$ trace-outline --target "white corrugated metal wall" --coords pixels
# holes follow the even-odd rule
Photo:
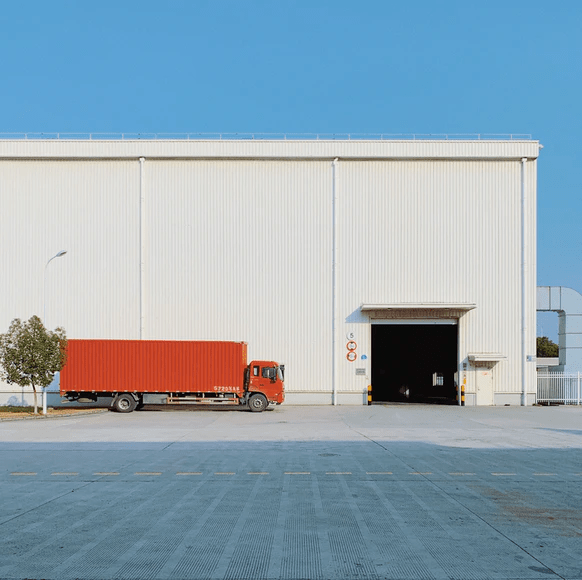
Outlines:
[[[47,325],[63,324],[71,337],[138,338],[140,325],[140,171],[138,157],[144,155],[144,338],[247,340],[251,357],[276,359],[287,364],[288,392],[328,393],[325,397],[305,400],[330,402],[331,354],[332,152],[345,155],[338,162],[337,247],[338,392],[363,393],[369,381],[370,360],[347,363],[343,338],[349,330],[357,333],[359,355],[370,352],[370,317],[359,310],[361,303],[470,302],[478,307],[459,318],[460,362],[471,352],[500,352],[508,358],[495,365],[495,388],[501,392],[520,392],[520,158],[527,155],[528,222],[528,350],[535,344],[535,190],[537,143],[252,143],[28,143],[0,144],[0,185],[3,208],[0,230],[1,268],[9,281],[0,310],[0,328],[6,329],[11,319],[41,313],[44,265],[58,250],[67,249],[69,254],[52,262],[47,270]],[[355,367],[366,367],[368,376],[355,376]]]
[[[507,357],[496,364],[494,388],[502,392],[519,393],[521,389],[521,350],[520,221],[521,161],[411,161],[345,162],[340,164],[339,238],[341,242],[339,257],[341,314],[347,322],[340,335],[349,329],[356,334],[361,353],[370,353],[369,316],[359,311],[360,304],[433,303],[475,303],[477,307],[460,318],[460,362],[468,363],[467,353],[499,353]],[[528,245],[531,253],[535,248],[535,184],[530,181]],[[364,379],[355,375],[353,367],[358,366],[341,357],[343,375],[354,390],[362,389]],[[529,309],[529,353],[534,354],[535,307]],[[531,305],[535,297],[535,267],[530,267],[527,293]],[[468,373],[468,391],[474,391],[473,375]],[[535,166],[530,163],[529,179],[535,178]],[[530,264],[535,264],[535,255],[530,254]],[[369,359],[365,366],[370,377]]]

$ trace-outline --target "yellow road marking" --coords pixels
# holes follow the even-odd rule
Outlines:
[[[449,475],[458,476],[463,476],[476,475],[475,473],[469,472],[449,472]]]
[[[142,476],[159,476],[163,474],[160,472],[135,472],[135,475]]]
[[[286,475],[307,475],[311,473],[308,471],[304,472],[285,472]]]
[[[554,476],[558,474],[554,473],[535,473],[532,475],[537,476]]]
[[[496,476],[514,476],[517,474],[515,473],[508,473],[496,472],[492,472],[491,475]]]
[[[53,476],[77,476],[78,474],[78,472],[54,472],[50,474]]]
[[[353,473],[351,472],[326,472],[327,475],[350,475]]]
[[[248,472],[248,475],[269,475],[269,472]]]
[[[14,476],[35,476],[38,474],[35,472],[12,472],[11,475]]]
[[[391,475],[394,473],[392,472],[366,472],[366,474],[371,475]]]
[[[118,476],[119,474],[119,472],[96,472],[92,475],[103,476]]]
[[[411,472],[408,474],[415,475],[429,475],[433,473],[431,472]]]
[[[176,475],[181,476],[200,475],[202,475],[202,472],[177,472]]]
[[[216,472],[213,474],[218,475],[235,475],[235,472]]]

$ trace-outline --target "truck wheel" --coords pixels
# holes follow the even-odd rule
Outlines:
[[[113,402],[113,407],[115,411],[122,413],[129,413],[135,410],[137,403],[133,397],[129,394],[122,394],[117,396]]]
[[[268,402],[265,396],[259,393],[251,395],[249,402],[249,407],[251,412],[261,412],[265,410],[268,406]]]

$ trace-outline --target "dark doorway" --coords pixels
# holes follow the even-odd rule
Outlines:
[[[457,397],[455,379],[457,368],[457,351],[458,329],[457,324],[390,324],[386,325],[372,324],[372,401],[429,402],[447,404],[457,404]]]

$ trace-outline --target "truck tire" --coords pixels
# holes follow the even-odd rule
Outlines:
[[[129,413],[135,410],[137,403],[133,396],[129,394],[125,393],[117,396],[114,400],[112,405],[114,410],[121,413]]]
[[[268,406],[268,402],[265,396],[258,393],[254,393],[249,399],[248,404],[251,412],[261,412],[265,410]]]

